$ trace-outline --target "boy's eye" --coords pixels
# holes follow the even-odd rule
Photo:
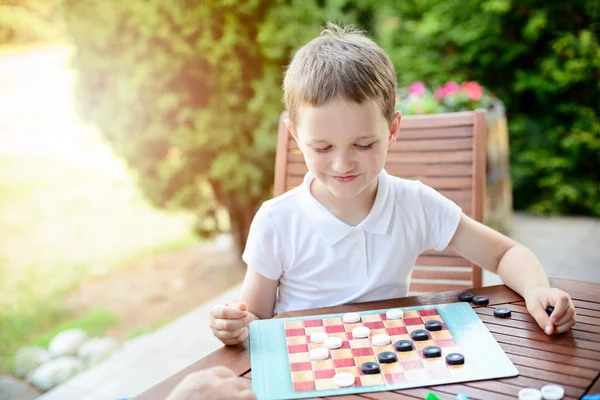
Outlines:
[[[331,150],[331,146],[326,146],[328,147],[322,148],[313,147],[314,151],[318,153],[320,153],[327,152],[330,148]]]
[[[367,150],[371,148],[373,146],[374,142],[372,143],[371,143],[367,145],[356,145],[357,148],[361,150]]]

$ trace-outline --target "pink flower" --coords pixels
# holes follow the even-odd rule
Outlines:
[[[445,83],[444,89],[445,95],[449,95],[454,93],[458,91],[460,88],[460,87],[457,82],[453,81],[452,81]]]
[[[443,99],[446,95],[446,93],[443,87],[439,87],[435,89],[434,94],[435,99],[438,100],[438,101]]]
[[[426,87],[422,82],[418,81],[411,84],[408,88],[408,90],[409,94],[414,95],[421,95],[425,93],[426,91]]]
[[[469,82],[465,82],[463,85],[463,89],[467,94],[470,99],[474,101],[478,101],[481,100],[483,93],[483,87],[476,82],[472,81]]]

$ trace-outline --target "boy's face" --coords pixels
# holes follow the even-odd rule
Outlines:
[[[395,141],[400,121],[400,113],[397,113],[391,126],[386,120],[375,102],[370,101],[359,104],[341,99],[337,99],[317,107],[301,107],[298,113],[298,120],[295,129],[289,121],[285,121],[303,153],[308,168],[314,175],[319,183],[323,185],[335,196],[342,199],[351,199],[363,193],[365,189],[372,188],[378,175],[384,166],[388,149]]]

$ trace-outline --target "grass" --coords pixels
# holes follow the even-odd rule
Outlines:
[[[119,320],[110,310],[94,310],[75,320],[70,308],[64,301],[64,296],[84,279],[105,274],[123,267],[138,257],[177,249],[194,241],[190,228],[190,219],[184,215],[169,215],[150,206],[136,189],[134,184],[123,169],[116,168],[107,173],[107,169],[88,168],[55,159],[4,157],[0,159],[0,371],[9,368],[12,356],[20,347],[30,344],[46,345],[55,334],[67,328],[80,327],[90,334],[101,335]]]

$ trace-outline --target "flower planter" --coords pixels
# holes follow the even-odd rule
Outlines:
[[[484,224],[504,234],[510,233],[512,218],[512,187],[509,166],[509,144],[506,115],[503,103],[476,82],[466,82],[461,84],[452,81],[431,91],[421,82],[416,82],[405,88],[400,88],[397,95],[396,109],[401,111],[405,115],[431,114],[474,110],[483,108],[487,110],[486,161],[486,193],[484,205]]]

